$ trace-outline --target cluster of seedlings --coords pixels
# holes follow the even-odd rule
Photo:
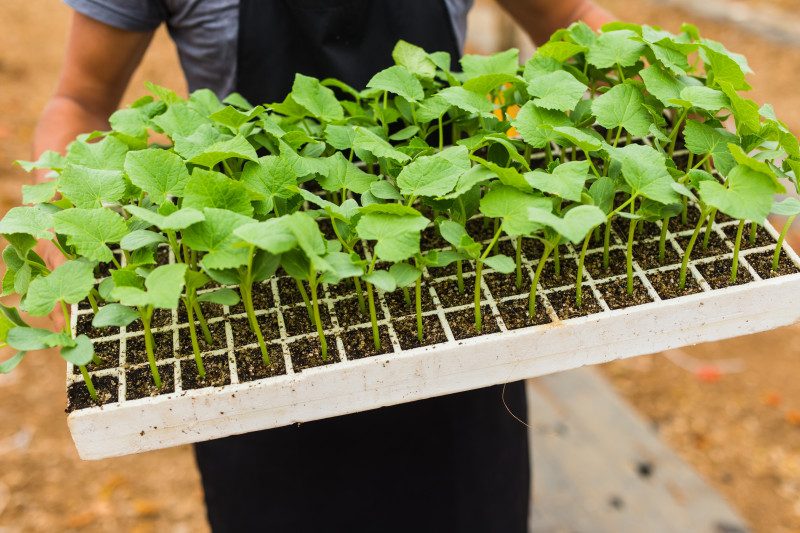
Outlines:
[[[523,67],[514,49],[491,56],[463,56],[456,72],[447,52],[429,52],[401,40],[393,50],[394,65],[376,74],[362,91],[333,79],[320,80],[297,73],[291,93],[280,103],[253,106],[236,93],[221,101],[207,89],[194,92],[187,101],[164,87],[148,85],[152,94],[111,115],[111,130],[83,135],[69,146],[66,156],[47,151],[37,162],[19,162],[26,170],[51,169],[53,180],[23,188],[24,207],[13,208],[0,222],[0,234],[5,236],[3,294],[21,294],[19,309],[38,317],[79,302],[88,310],[79,316],[78,333],[29,327],[16,308],[0,307],[0,340],[19,352],[0,366],[0,373],[12,370],[28,351],[59,347],[61,355],[79,369],[91,399],[99,400],[86,365],[119,364],[103,360],[92,339],[139,329],[144,333],[127,342],[128,364],[137,350],[148,362],[155,391],[165,388],[155,355],[161,344],[181,343],[180,338],[155,339],[164,324],[185,323],[199,381],[207,379],[202,353],[226,345],[226,335],[253,339],[265,369],[275,366],[274,339],[286,335],[288,320],[305,322],[317,332],[303,341],[325,361],[331,352],[327,303],[354,292],[351,308],[338,312],[338,327],[371,322],[371,342],[378,351],[387,341],[378,324],[388,301],[417,315],[411,331],[423,343],[433,294],[423,285],[440,276],[454,281],[448,291],[438,291],[439,306],[466,299],[474,306],[473,333],[487,331],[483,293],[488,271],[505,295],[517,295],[515,324],[530,325],[544,312],[537,291],[554,279],[573,286],[569,306],[585,308],[587,270],[622,269],[621,298],[636,292],[634,260],[641,253],[655,266],[669,263],[678,248],[677,293],[685,289],[691,253],[725,237],[734,242],[728,277],[736,283],[740,248],[754,245],[770,212],[793,217],[800,212],[796,199],[773,202],[800,169],[800,144],[771,110],[739,95],[749,89],[747,61],[685,25],[677,35],[646,26],[612,23],[598,35],[581,22],[553,35]],[[65,261],[51,270],[33,248],[42,239],[59,250]],[[296,298],[298,313],[281,312],[280,324],[267,324],[263,311]],[[232,333],[212,318],[240,314],[242,327]],[[150,143],[151,131],[167,136],[169,144]],[[769,267],[777,270],[783,233]]]

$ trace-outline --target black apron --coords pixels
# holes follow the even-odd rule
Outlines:
[[[498,386],[354,414],[200,443],[195,448],[204,488],[209,520],[214,532],[416,532],[526,532],[529,498],[528,430],[508,413],[503,404],[502,388]],[[320,78],[335,77],[361,90],[374,73],[392,64],[391,51],[399,38],[431,51],[448,51],[455,62],[460,55],[444,0],[241,0],[237,90],[253,104],[281,101],[290,90],[296,71]],[[523,420],[528,416],[523,382],[507,385],[504,398],[510,409]]]

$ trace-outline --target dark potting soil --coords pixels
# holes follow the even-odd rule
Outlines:
[[[169,246],[160,246],[157,250],[156,256],[155,257],[157,265],[165,265],[169,263]]]
[[[370,322],[369,308],[369,304],[365,293],[364,306],[364,313],[361,312],[357,297],[348,298],[341,300],[335,301],[334,305],[338,322],[341,327],[347,327]],[[378,302],[376,302],[376,316],[381,319],[383,315],[378,306]]]
[[[284,321],[288,336],[293,336],[310,333],[314,333],[317,331],[315,322],[310,317],[304,304],[290,308],[282,310]],[[326,305],[319,305],[319,310],[322,327],[326,330],[332,327],[329,313]],[[377,309],[379,319],[383,318],[379,306]]]
[[[475,311],[473,307],[446,313],[446,318],[449,324],[454,337],[457,340],[474,337],[481,335],[495,333],[499,331],[499,327],[493,315],[489,306],[481,306],[482,328],[480,333],[476,332],[475,325]]]
[[[603,269],[603,252],[599,251],[587,254],[584,261],[584,269],[589,272],[593,279],[598,280],[612,276],[626,274],[626,253],[623,249],[609,250],[609,269]]]
[[[498,272],[486,274],[484,278],[492,294],[495,299],[511,296],[523,293],[529,293],[532,281],[527,269],[523,267],[521,279],[521,289],[517,289],[516,280],[516,272],[509,274],[503,274]]]
[[[308,337],[296,340],[288,345],[291,356],[292,365],[295,372],[299,372],[305,369],[320,366],[332,364],[340,361],[334,336],[330,335],[326,335],[327,349],[327,359],[323,360],[321,352],[321,348],[318,336]]]
[[[680,269],[674,269],[666,271],[660,271],[648,273],[647,277],[662,300],[665,300],[697,293],[702,292],[701,288],[690,272],[687,270],[684,287],[683,289],[679,289],[680,281]]]
[[[206,320],[223,316],[224,313],[223,306],[209,302],[198,302],[200,306],[203,316]],[[178,311],[178,323],[186,323],[188,320],[188,316],[185,307],[181,301]],[[242,313],[245,312],[243,306],[241,311],[234,311],[234,308],[231,308],[230,314]],[[198,319],[196,313],[192,313],[196,321]]]
[[[740,263],[737,270],[737,275],[735,283],[730,283],[732,260],[720,261],[696,265],[697,268],[713,289],[719,289],[734,285],[739,285],[752,281],[752,277],[745,267]]]
[[[102,365],[97,365],[93,362],[89,362],[86,367],[89,372],[93,372],[98,370],[115,367],[119,366],[120,358],[120,344],[119,340],[106,341],[94,343],[94,353],[101,359]],[[78,366],[73,366],[73,373],[77,375],[82,373]]]
[[[198,389],[206,387],[210,387],[223,386],[231,383],[230,372],[227,355],[204,356],[202,360],[205,372],[205,378],[201,378],[194,358],[181,361],[181,381],[183,390]]]
[[[342,333],[342,338],[346,354],[349,360],[360,359],[381,354],[394,352],[389,336],[387,326],[379,326],[379,333],[380,349],[376,350],[374,343],[373,331],[371,327],[352,330]]]
[[[439,278],[449,276],[457,276],[457,262],[455,262],[443,267],[432,267],[428,268],[428,271],[431,276],[435,278]],[[462,268],[462,274],[468,272],[474,271],[474,267],[472,261],[468,260],[461,260]]]
[[[522,241],[522,253],[528,261],[532,261],[540,259],[544,252],[544,245],[538,239],[528,238],[524,238]]]
[[[384,293],[383,296],[392,317],[398,317],[416,313],[415,293],[416,291],[414,284],[408,288],[408,294],[412,305],[407,304],[403,291],[398,289],[390,293]],[[421,307],[423,312],[435,309],[427,283],[423,282],[421,285]]]
[[[332,298],[344,296],[348,296],[355,293],[355,287],[352,278],[344,278],[336,284],[328,284],[327,287]],[[366,283],[360,282],[361,290],[366,298]]]
[[[620,309],[648,303],[653,301],[639,278],[633,277],[633,293],[628,295],[627,288],[627,278],[620,278],[613,281],[597,284],[597,289],[599,290],[610,309]]]
[[[661,228],[656,222],[640,221],[635,229],[634,240],[653,238],[660,236]],[[615,232],[627,242],[630,228],[630,219],[626,219],[622,217],[615,217],[612,221],[612,226]]]
[[[110,276],[111,270],[115,268],[112,261],[108,263],[100,263],[96,266],[94,271],[95,279],[99,279],[104,278]],[[119,260],[119,255],[115,254],[116,259]]]
[[[679,214],[669,219],[669,230],[674,233],[688,231],[693,231],[699,220],[700,214],[699,209],[691,205],[687,206],[687,223],[682,225],[682,215]]]
[[[117,402],[118,400],[118,378],[115,376],[90,376],[98,398],[98,403],[92,399],[84,382],[79,382],[71,384],[67,390],[68,405],[66,411],[68,413],[80,409]]]
[[[174,367],[170,364],[166,365],[160,365],[157,367],[162,383],[162,388],[156,387],[149,365],[133,369],[126,370],[126,380],[127,386],[126,399],[130,400],[170,393],[174,391]]]
[[[253,305],[255,310],[265,310],[275,308],[271,286],[271,282],[266,282],[253,284],[252,291],[252,295]],[[242,301],[241,300],[238,304],[229,308],[231,314],[239,314],[246,313],[246,310]],[[217,305],[220,315],[216,315],[221,317],[222,311],[222,306]],[[204,313],[205,315],[205,309],[203,309]]]
[[[144,363],[148,362],[144,334],[133,337],[128,337],[126,347],[126,363],[130,365]],[[153,333],[153,351],[156,361],[167,359],[173,357],[173,335],[172,331],[161,332]]]
[[[239,382],[246,382],[278,375],[282,375],[286,373],[285,364],[280,346],[267,344],[270,361],[270,366],[265,365],[261,351],[259,347],[239,349],[234,352],[236,360],[238,376]]]
[[[459,294],[457,280],[436,281],[431,284],[435,290],[440,301],[443,307],[447,308],[470,304],[474,304],[475,276],[464,279],[464,292]],[[483,301],[483,294],[481,290],[481,298]]]
[[[441,237],[439,230],[437,226],[429,226],[421,232],[420,238],[420,242],[422,250],[443,249],[447,249],[451,246],[445,239]]]
[[[665,241],[664,253],[664,262],[659,262],[659,240],[654,241],[650,241],[634,243],[633,250],[633,257],[642,269],[648,270],[672,264],[680,263],[682,259],[674,249],[669,241]]]
[[[777,270],[773,271],[772,266],[774,251],[768,251],[749,254],[745,256],[750,264],[762,279],[768,279],[796,273],[800,271],[788,257],[782,249],[779,256],[778,266]]]
[[[577,307],[575,298],[576,296],[575,290],[567,290],[550,293],[546,296],[554,309],[559,319],[563,320],[602,312],[602,309],[593,294],[591,288],[587,283],[582,286],[581,299],[581,308]],[[537,300],[537,308],[539,303]]]
[[[155,329],[166,326],[171,325],[172,321],[172,311],[168,309],[155,309],[152,315],[151,322],[151,329]],[[137,319],[127,326],[127,332],[136,331],[142,331],[143,328],[141,319]]]
[[[674,154],[672,159],[678,169],[686,171],[689,157],[688,152],[683,154]]]
[[[196,323],[195,329],[199,348],[202,353],[226,348],[227,344],[225,326],[225,320],[219,320],[208,324],[209,331],[214,344],[208,344],[200,324]],[[179,328],[179,346],[178,353],[183,356],[193,355],[193,349],[191,341],[191,333],[187,324],[186,327]]]
[[[494,228],[493,221],[485,218],[485,216],[468,220],[465,226],[467,232],[476,242],[483,241],[490,241],[494,235]]]
[[[278,291],[281,305],[284,306],[303,303],[302,296],[297,287],[296,279],[287,277],[280,277],[277,279],[278,287]],[[311,300],[311,292],[308,283],[304,281],[303,284],[310,302]]]
[[[750,232],[750,224],[746,223],[742,233],[742,237],[740,243],[740,250],[745,250],[760,247],[774,245],[776,242],[766,230],[762,227],[757,227],[755,243],[751,243],[749,238]],[[725,226],[722,230],[734,245],[738,228],[738,224]]]
[[[566,258],[562,256],[560,259],[560,272],[558,276],[555,273],[555,264],[551,256],[546,263],[540,275],[539,282],[541,286],[547,289],[552,289],[565,286],[575,286],[577,275],[577,262],[571,258]],[[562,248],[562,254],[566,252],[566,248]]]
[[[710,235],[707,249],[703,247],[703,241],[706,231],[705,227],[699,234],[691,250],[690,259],[696,259],[714,257],[731,253],[724,240],[713,230]],[[692,236],[680,236],[675,238],[681,247],[685,251]]]
[[[232,329],[233,341],[233,345],[237,347],[257,343],[258,341],[257,337],[250,327],[247,316],[243,317],[228,319]],[[264,315],[258,315],[256,319],[262,334],[265,343],[281,338],[276,313],[269,313]]]
[[[550,316],[547,313],[543,302],[537,295],[537,300],[535,308],[535,313],[533,318],[529,318],[529,302],[528,298],[524,298],[500,302],[496,304],[507,329],[514,329],[543,324],[551,322]]]
[[[505,239],[507,240],[498,241],[496,244],[496,249],[490,255],[498,254],[502,254],[507,256],[515,260],[516,254],[516,249],[514,245],[511,240]]]
[[[423,340],[420,342],[417,335],[417,326],[416,315],[401,318],[393,322],[393,326],[397,335],[400,344],[403,349],[410,349],[440,343],[446,342],[446,336],[438,316],[434,315],[427,315],[422,317],[423,327]]]
[[[100,329],[92,327],[92,320],[95,318],[93,312],[88,314],[84,314],[78,315],[76,329],[78,335],[83,334],[87,335],[90,338],[96,338],[116,335],[120,333],[120,328],[112,326]]]

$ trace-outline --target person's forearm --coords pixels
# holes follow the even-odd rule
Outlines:
[[[540,45],[546,42],[552,33],[561,28],[565,28],[574,22],[582,21],[597,31],[602,25],[615,20],[612,15],[589,0],[568,1],[540,0],[498,0],[498,2],[526,32],[535,43]]]

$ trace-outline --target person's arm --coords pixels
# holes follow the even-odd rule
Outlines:
[[[615,20],[609,13],[590,0],[497,0],[498,4],[521,26],[535,43],[540,45],[546,42],[552,33],[561,28],[565,28],[574,22],[581,20],[597,31],[602,25]]]

